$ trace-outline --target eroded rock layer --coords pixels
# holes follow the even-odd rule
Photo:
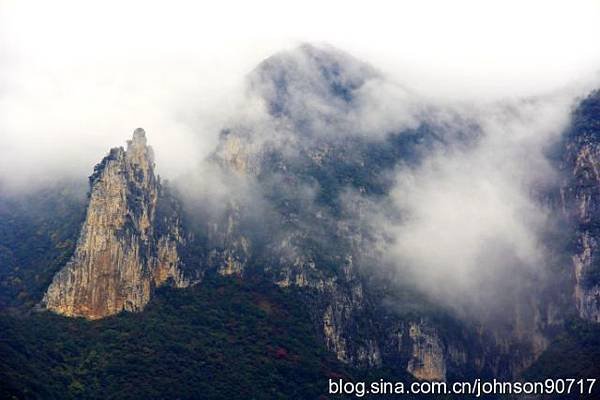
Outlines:
[[[170,207],[159,207],[161,202],[168,202],[164,190],[154,172],[154,159],[151,147],[147,146],[144,129],[139,128],[134,131],[132,140],[128,141],[126,150],[121,147],[111,149],[109,154],[96,167],[90,178],[90,197],[86,216],[73,258],[55,276],[45,295],[42,303],[47,309],[63,315],[97,319],[124,311],[139,311],[148,303],[153,289],[171,279],[176,286],[187,286],[188,283],[181,272],[178,246],[184,241],[179,216]],[[171,212],[157,212],[166,208]]]
[[[562,169],[565,174],[565,182],[561,190],[561,198],[564,210],[574,229],[574,235],[572,249],[573,274],[575,279],[574,298],[581,318],[600,323],[600,255],[599,251],[600,231],[600,146],[598,139],[600,132],[600,92],[597,91],[584,100],[574,112],[572,120],[572,127],[566,138],[566,143]]]

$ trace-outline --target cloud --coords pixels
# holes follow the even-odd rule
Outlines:
[[[570,111],[580,93],[576,90],[533,99],[474,106],[458,111],[480,126],[480,134],[474,142],[466,145],[451,144],[434,152],[417,167],[399,169],[392,194],[395,210],[400,216],[399,221],[387,224],[393,243],[388,250],[388,259],[400,272],[400,279],[415,285],[442,303],[460,310],[502,313],[522,300],[523,292],[517,293],[520,288],[527,287],[531,297],[535,286],[539,290],[552,260],[548,259],[545,237],[553,228],[557,218],[539,199],[547,195],[557,182],[558,174],[546,155],[551,146],[557,143],[569,120]]]
[[[430,98],[496,97],[539,92],[564,85],[574,77],[586,77],[596,69],[600,58],[595,41],[599,35],[597,2],[586,1],[564,4],[533,1],[525,6],[521,2],[505,1],[483,7],[478,2],[463,0],[453,3],[429,1],[371,7],[351,2],[306,2],[291,9],[275,1],[241,2],[220,2],[211,6],[186,2],[104,2],[92,5],[66,0],[53,2],[4,0],[0,5],[0,162],[0,181],[13,186],[26,186],[58,175],[85,176],[111,146],[123,144],[134,128],[144,126],[157,152],[157,163],[161,174],[174,178],[213,149],[224,121],[239,110],[244,75],[263,59],[281,48],[290,48],[303,41],[328,42],[371,62],[393,80]],[[407,119],[389,104],[406,101],[403,90],[389,86],[383,87],[370,83],[364,86],[366,114],[354,118],[364,131],[377,132]]]

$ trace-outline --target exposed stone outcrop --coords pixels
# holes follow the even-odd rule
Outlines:
[[[600,238],[600,140],[600,92],[595,92],[582,102],[573,114],[572,127],[565,140],[565,144],[562,169],[565,175],[565,181],[561,190],[561,198],[563,209],[574,230],[574,242],[572,246],[572,255],[574,283],[574,295],[577,308],[581,317],[591,321],[600,322],[600,254],[598,246]]]
[[[582,318],[596,322],[600,322],[600,285],[587,283],[585,274],[592,266],[593,257],[597,257],[597,243],[595,239],[590,237],[588,233],[584,231],[578,239],[578,245],[581,246],[579,252],[573,256],[573,260],[575,281],[575,285],[574,294],[577,308]]]
[[[111,149],[109,154],[96,167],[90,178],[90,192],[86,218],[72,259],[55,276],[41,303],[48,309],[59,314],[97,319],[124,311],[139,311],[148,303],[154,288],[170,280],[177,286],[185,286],[189,284],[181,272],[178,248],[184,240],[180,221],[176,211],[158,212],[161,202],[168,203],[163,187],[154,172],[154,158],[152,149],[147,144],[144,130],[139,128],[134,131],[132,140],[127,142],[127,151],[121,147]]]
[[[445,349],[443,344],[436,331],[422,322],[419,323],[411,322],[409,328],[409,336],[412,342],[412,354],[407,366],[407,371],[412,374],[415,378],[422,380],[435,381],[442,381],[446,379],[446,370]]]

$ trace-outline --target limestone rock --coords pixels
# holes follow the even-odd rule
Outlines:
[[[421,321],[420,323],[411,323],[409,329],[409,334],[412,341],[412,354],[407,367],[407,371],[413,375],[416,379],[431,381],[444,381],[446,378],[446,368],[445,351],[444,346],[435,330],[425,324]]]
[[[72,259],[56,274],[41,304],[51,311],[64,315],[98,319],[124,311],[139,311],[148,303],[154,288],[171,279],[177,287],[190,284],[181,273],[178,246],[184,242],[180,220],[177,214],[159,215],[159,202],[166,201],[163,188],[154,171],[154,157],[152,149],[147,145],[144,129],[139,128],[134,131],[132,140],[127,141],[127,151],[121,147],[111,149],[109,154],[96,167],[90,178],[90,197],[85,221]]]
[[[574,229],[574,246],[572,253],[572,266],[575,283],[574,292],[575,303],[581,318],[600,323],[600,254],[598,246],[600,235],[597,224],[600,219],[600,145],[597,139],[600,132],[600,121],[598,117],[600,110],[600,92],[595,92],[582,102],[574,112],[571,130],[566,138],[565,151],[562,168],[565,175],[565,181],[561,189],[561,197],[562,207]]]

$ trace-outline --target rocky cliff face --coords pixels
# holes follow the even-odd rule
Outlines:
[[[445,352],[441,341],[435,330],[431,330],[421,324],[415,323],[411,323],[409,329],[409,334],[412,344],[412,354],[407,366],[407,370],[418,379],[431,381],[433,380],[438,381],[446,379],[446,367]]]
[[[56,274],[41,303],[48,309],[63,315],[97,319],[124,311],[140,311],[149,300],[153,289],[171,279],[176,286],[182,287],[189,284],[181,272],[178,248],[184,242],[180,220],[176,212],[162,212],[161,204],[169,201],[159,180],[154,174],[154,159],[152,149],[147,145],[144,129],[137,128],[125,151],[122,147],[111,149],[110,153],[96,167],[90,179],[90,192],[87,212],[74,255],[67,265]]]
[[[600,254],[599,250],[600,240],[600,92],[595,92],[583,101],[573,113],[572,126],[565,139],[562,169],[565,176],[561,192],[563,210],[572,226],[574,239],[571,247],[574,282],[574,295],[577,308],[581,317],[590,321],[600,322]]]

